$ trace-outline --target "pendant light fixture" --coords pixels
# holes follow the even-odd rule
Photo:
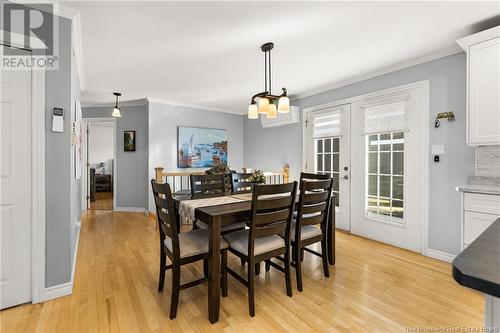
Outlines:
[[[282,88],[282,95],[273,95],[272,92],[271,67],[271,51],[274,47],[274,43],[268,42],[261,46],[261,49],[265,56],[265,80],[264,91],[256,94],[251,99],[251,103],[248,108],[248,119],[258,119],[260,114],[266,115],[269,118],[276,118],[278,113],[289,113],[289,99],[287,96],[287,88]]]
[[[121,117],[121,111],[119,107],[118,106],[118,99],[120,95],[121,97],[121,93],[115,92],[113,94],[116,98],[115,105],[111,116],[116,117]]]

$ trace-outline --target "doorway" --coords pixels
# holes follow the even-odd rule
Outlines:
[[[336,197],[335,201],[336,223],[336,227],[350,232],[350,154],[350,104],[345,104],[326,108],[311,112],[308,112],[305,118],[306,132],[306,156],[305,170],[308,172],[327,174],[331,176],[333,180],[333,193]]]
[[[330,174],[334,181],[334,192],[338,198],[336,205],[336,227],[355,234],[425,254],[427,247],[428,199],[428,159],[429,89],[427,80],[354,97],[339,101],[306,109],[304,116],[304,171]]]
[[[88,210],[114,210],[116,179],[116,161],[115,140],[116,136],[115,127],[115,120],[111,118],[104,118],[100,119],[84,119],[85,136],[84,145],[86,174],[85,187],[85,205]]]

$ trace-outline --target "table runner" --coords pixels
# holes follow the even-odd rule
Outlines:
[[[238,202],[240,202],[246,199],[235,196],[222,196],[220,197],[216,197],[199,199],[187,200],[181,201],[179,207],[179,213],[181,220],[183,224],[191,224],[195,219],[195,210],[198,208],[203,207],[220,205]]]

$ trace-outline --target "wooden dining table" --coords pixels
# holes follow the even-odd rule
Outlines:
[[[196,208],[195,213],[196,220],[205,222],[208,226],[209,235],[208,290],[208,305],[209,321],[214,324],[219,320],[220,298],[220,285],[221,263],[220,253],[221,227],[223,225],[250,220],[251,214],[251,195],[248,200],[242,199],[238,202],[215,205]],[[335,265],[335,196],[332,195],[331,207],[328,219],[327,230],[328,258],[330,265]],[[175,206],[178,214],[181,201],[194,199],[184,193],[175,193],[174,198]],[[227,196],[231,194],[226,193],[224,194],[210,195],[211,197],[218,196]]]

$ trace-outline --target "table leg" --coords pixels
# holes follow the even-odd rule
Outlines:
[[[328,219],[327,237],[328,253],[328,261],[331,265],[335,265],[335,230],[336,226],[335,215],[335,200],[337,199],[333,195],[331,199],[331,203],[330,207],[331,207]]]
[[[209,321],[213,323],[217,322],[219,318],[220,298],[220,248],[221,226],[221,222],[220,217],[213,217],[209,224],[209,264],[208,271],[209,269],[208,296],[208,301]]]

